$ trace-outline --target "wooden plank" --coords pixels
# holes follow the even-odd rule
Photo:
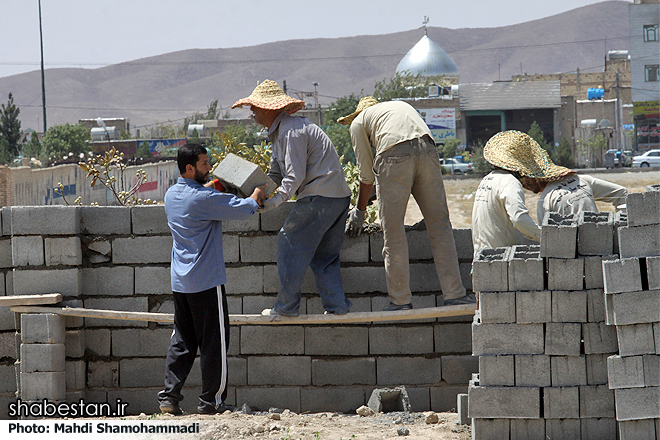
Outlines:
[[[0,306],[38,305],[55,304],[62,301],[62,295],[59,293],[51,293],[53,294],[28,295],[4,296],[0,297]]]
[[[320,324],[356,323],[391,321],[403,321],[454,316],[460,316],[473,315],[477,307],[476,304],[449,306],[406,310],[389,312],[359,312],[342,315],[326,314],[328,315],[313,314],[294,317],[251,315],[229,315],[230,325],[279,325],[290,324],[297,325]],[[68,316],[158,322],[173,323],[173,314],[101,310],[95,309],[73,308],[15,306],[10,309],[15,312],[26,313],[55,313]]]

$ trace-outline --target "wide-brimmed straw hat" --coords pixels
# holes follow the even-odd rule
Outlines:
[[[513,130],[496,133],[488,142],[483,149],[484,159],[494,166],[507,170],[517,172],[524,176],[549,181],[553,181],[570,174],[576,174],[573,170],[553,164],[547,153],[535,140],[525,133]]]
[[[362,98],[361,98],[354,112],[346,116],[337,119],[337,122],[344,125],[348,125],[352,123],[356,116],[365,109],[373,105],[378,104],[378,100],[372,96],[367,96]]]
[[[284,110],[290,114],[297,112],[305,106],[305,102],[291,97],[285,94],[282,88],[274,81],[266,79],[258,85],[248,97],[236,101],[231,108],[254,105],[256,107],[267,110]]]

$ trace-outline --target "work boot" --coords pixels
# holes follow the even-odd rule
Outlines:
[[[384,308],[383,307],[383,311],[392,311],[409,310],[413,309],[413,307],[411,303],[403,304],[399,305],[395,304],[390,301],[389,305]]]
[[[444,304],[445,306],[454,305],[461,305],[476,304],[476,299],[466,294],[465,296],[459,298],[453,299],[448,299],[444,300]]]
[[[159,402],[159,407],[162,413],[167,414],[177,415],[181,415],[182,411],[179,406],[177,402],[174,402],[170,400],[164,400]]]

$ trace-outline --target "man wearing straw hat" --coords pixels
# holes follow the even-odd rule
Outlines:
[[[488,141],[483,150],[484,159],[496,168],[483,178],[475,194],[472,216],[472,238],[475,258],[481,249],[511,246],[524,243],[525,239],[540,241],[541,230],[531,217],[525,203],[525,197],[523,187],[520,181],[523,175],[531,175],[544,169],[556,176],[570,174],[571,170],[553,165],[544,150],[527,134],[513,130],[496,134]]]
[[[424,216],[437,272],[446,305],[475,303],[474,299],[467,295],[460,276],[458,261],[446,199],[438,153],[430,131],[417,111],[403,100],[380,103],[371,95],[360,100],[354,113],[338,119],[340,124],[350,125],[350,131],[359,170],[359,194],[357,204],[351,211],[346,231],[350,236],[358,236],[362,228],[367,205],[372,188],[375,182],[379,212],[384,238],[383,253],[387,286],[390,302],[383,310],[388,311],[412,309],[407,241],[404,226],[404,218],[410,195],[414,196]],[[372,147],[376,154],[374,159]]]
[[[345,297],[340,274],[340,253],[351,193],[346,182],[336,149],[325,133],[317,126],[305,118],[291,115],[305,106],[304,102],[287,96],[277,83],[267,79],[255,88],[251,95],[234,103],[232,107],[249,106],[254,115],[255,122],[267,128],[272,145],[271,167],[268,175],[280,186],[272,197],[264,201],[260,212],[266,212],[297,195],[297,200],[290,214],[279,232],[277,242],[277,264],[280,287],[274,306],[270,309],[265,309],[261,314],[292,316],[298,316],[301,299],[301,288],[307,268],[311,267],[322,302],[326,313],[347,314],[352,303]]]

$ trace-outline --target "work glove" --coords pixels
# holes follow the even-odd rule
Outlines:
[[[348,220],[345,231],[350,237],[356,237],[360,235],[365,218],[366,210],[360,210],[355,206],[349,213]]]
[[[264,213],[273,209],[277,207],[277,206],[272,198],[268,199],[263,200],[263,206],[259,207],[257,211],[259,213]]]

